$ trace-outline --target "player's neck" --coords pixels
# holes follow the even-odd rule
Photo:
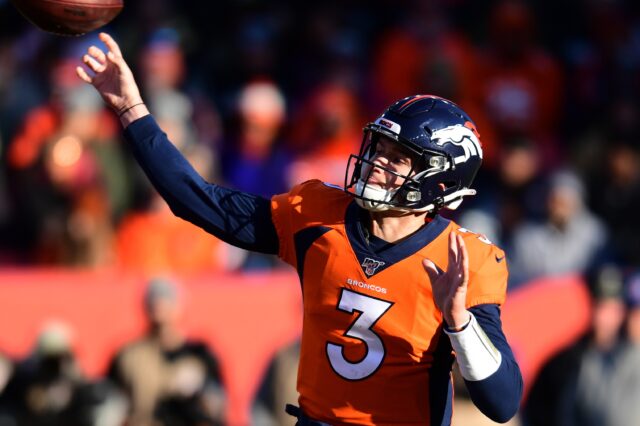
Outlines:
[[[371,223],[370,224],[370,232],[377,237],[389,242],[395,243],[411,235],[425,225],[426,213],[404,213],[389,211],[383,212],[370,212]]]

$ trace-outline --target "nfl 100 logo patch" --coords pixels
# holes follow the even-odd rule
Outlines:
[[[377,269],[385,264],[385,262],[380,261],[370,258],[366,257],[368,258],[365,258],[361,266],[362,266],[366,275],[370,277],[371,276],[375,273]]]

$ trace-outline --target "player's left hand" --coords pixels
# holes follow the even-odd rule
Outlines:
[[[449,236],[448,267],[446,271],[440,272],[434,263],[428,259],[423,260],[423,265],[431,281],[433,294],[436,306],[440,309],[448,326],[453,329],[458,329],[465,325],[470,319],[470,314],[466,308],[466,299],[469,276],[469,266],[468,253],[464,242],[462,236],[452,231]]]

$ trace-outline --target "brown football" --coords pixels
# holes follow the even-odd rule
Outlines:
[[[123,0],[11,0],[15,7],[30,21],[42,30],[61,35],[80,35],[92,31],[105,25],[115,18],[123,8]]]

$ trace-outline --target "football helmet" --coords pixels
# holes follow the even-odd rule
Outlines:
[[[459,106],[443,98],[429,95],[414,95],[395,102],[378,118],[364,127],[364,135],[359,154],[350,156],[346,171],[344,190],[352,194],[360,206],[371,211],[398,210],[402,211],[435,212],[444,207],[451,209],[457,208],[465,196],[473,195],[477,192],[470,187],[482,161],[482,149],[479,135],[472,120]],[[413,157],[411,171],[405,175],[401,175],[375,162],[376,146],[382,135],[400,145]],[[390,191],[368,183],[375,167],[404,179],[402,185]]]

